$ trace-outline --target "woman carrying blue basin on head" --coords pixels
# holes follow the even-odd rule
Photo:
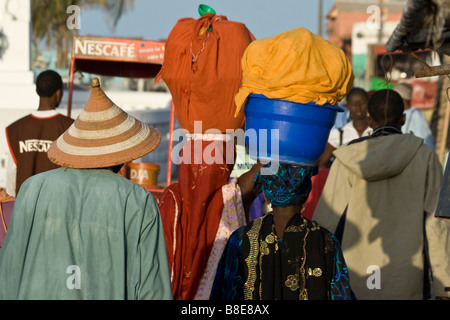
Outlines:
[[[332,233],[301,215],[304,206],[313,187],[311,178],[318,173],[317,161],[325,147],[330,130],[340,109],[337,104],[350,90],[354,77],[349,63],[341,49],[303,28],[297,28],[274,37],[251,42],[242,59],[243,81],[240,91],[236,96],[237,112],[243,107],[246,115],[246,130],[252,129],[259,133],[261,129],[278,130],[279,149],[260,146],[264,138],[260,136],[257,144],[249,145],[250,156],[266,164],[255,180],[255,190],[262,190],[266,201],[272,206],[273,211],[236,230],[229,239],[219,264],[210,299],[217,300],[348,300],[355,299],[351,288],[346,265],[339,243]],[[266,141],[272,147],[274,135]]]

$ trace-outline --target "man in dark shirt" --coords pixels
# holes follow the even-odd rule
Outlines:
[[[6,137],[10,152],[7,171],[7,181],[6,192],[15,198],[22,183],[31,176],[42,172],[57,168],[48,158],[46,153],[52,142],[68,129],[74,120],[57,112],[55,109],[60,105],[63,94],[63,84],[61,76],[57,72],[50,70],[40,73],[36,80],[36,91],[40,98],[38,110],[20,119],[9,125],[6,129]]]

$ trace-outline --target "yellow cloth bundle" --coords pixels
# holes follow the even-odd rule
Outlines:
[[[242,59],[243,79],[241,87],[235,97],[237,115],[242,108],[249,94],[260,94],[272,99],[281,99],[299,103],[306,103],[313,102],[319,105],[330,104],[335,105],[344,98],[353,85],[354,77],[350,63],[342,50],[337,46],[301,27],[284,32],[274,37],[261,39],[254,41],[247,47]]]

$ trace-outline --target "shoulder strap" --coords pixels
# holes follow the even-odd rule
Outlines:
[[[340,133],[340,142],[339,146],[342,146],[343,142],[343,130],[342,128],[338,128],[338,129]]]

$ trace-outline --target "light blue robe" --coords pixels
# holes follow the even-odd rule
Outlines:
[[[32,299],[55,300],[86,299],[90,300],[151,299],[166,300],[173,299],[164,236],[158,207],[152,194],[140,186],[106,169],[68,169],[60,168],[30,177],[21,188],[15,203],[9,227],[0,255],[0,299]]]
[[[420,138],[424,139],[424,143],[428,145],[432,148],[435,149],[434,139],[430,128],[426,119],[421,111],[413,107],[408,108],[410,109],[405,110],[406,120],[405,124],[403,125],[401,129],[403,133],[412,133],[416,136]]]

